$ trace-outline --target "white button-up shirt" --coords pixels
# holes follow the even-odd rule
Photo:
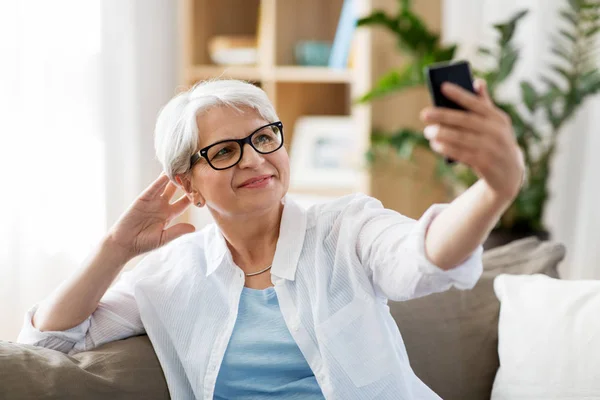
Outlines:
[[[460,265],[449,271],[441,270],[426,258],[424,248],[425,233],[432,220],[447,204],[432,205],[418,222],[382,206],[379,201],[360,193],[304,209],[286,196],[278,240],[271,271],[272,280],[286,325],[314,373],[326,399],[356,400],[377,399],[440,399],[412,371],[398,326],[390,314],[387,299],[402,301],[455,287],[462,289],[472,288],[482,273],[481,246]],[[216,225],[211,225],[200,231],[186,235],[151,253],[131,271],[124,272],[103,297],[96,311],[80,325],[63,332],[41,332],[32,326],[31,320],[37,305],[28,312],[18,341],[55,349],[71,354],[93,348],[107,342],[146,332],[154,347],[173,399],[212,399],[219,369],[236,320],[238,304],[245,281],[244,273],[233,261],[225,241]]]

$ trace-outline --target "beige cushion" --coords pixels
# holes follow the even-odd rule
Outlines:
[[[169,399],[169,394],[162,370],[147,336],[143,335],[107,344],[91,351],[69,356],[57,351],[28,345],[0,341],[0,399],[83,399],[90,400],[99,399],[122,400],[139,399]]]
[[[403,336],[413,370],[422,380],[445,400],[489,400],[495,375],[499,365],[497,349],[499,304],[493,290],[493,278],[500,273],[517,274],[543,273],[555,277],[557,265],[565,256],[565,246],[554,242],[542,242],[532,236],[504,246],[486,251],[483,256],[484,272],[482,278],[472,291],[453,290],[405,302],[389,302],[390,308]]]

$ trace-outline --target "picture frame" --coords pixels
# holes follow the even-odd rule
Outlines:
[[[292,189],[308,190],[313,189],[346,189],[351,191],[356,188],[358,168],[360,164],[361,154],[352,118],[348,116],[303,116],[298,118],[294,126],[294,131],[290,153],[290,162],[291,168],[290,185]]]

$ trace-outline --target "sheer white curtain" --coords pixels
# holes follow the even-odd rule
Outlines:
[[[600,202],[600,180],[598,174],[600,170],[600,139],[597,131],[600,124],[600,101],[597,97],[590,100],[561,134],[557,154],[553,163],[550,184],[551,197],[545,211],[544,219],[554,238],[567,246],[567,257],[561,266],[561,274],[567,278],[600,278],[600,243],[597,233],[600,229],[600,212],[597,206]],[[507,19],[519,10],[529,9],[530,13],[521,23],[515,38],[521,49],[521,56],[514,74],[502,89],[502,96],[509,98],[518,96],[518,82],[525,78],[535,82],[539,72],[553,58],[550,52],[551,32],[557,33],[556,26],[559,19],[557,11],[567,6],[567,0],[443,0],[443,36],[446,41],[459,43],[461,47],[460,57],[465,57],[481,67],[483,62],[475,53],[479,45],[492,43],[494,39],[492,24]]]
[[[160,167],[154,159],[152,131],[157,111],[174,94],[176,85],[176,44],[174,3],[168,0],[135,1],[103,0],[1,0],[0,5],[0,180],[2,187],[0,198],[0,305],[0,340],[15,340],[26,309],[46,296],[80,265],[84,258],[137,193],[159,173]]]

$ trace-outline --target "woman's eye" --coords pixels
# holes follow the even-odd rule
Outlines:
[[[224,156],[228,154],[229,150],[228,148],[223,148],[216,153],[214,157],[220,157]]]
[[[271,137],[268,135],[262,134],[264,135],[259,136],[258,141],[262,143],[267,142],[271,140]]]

